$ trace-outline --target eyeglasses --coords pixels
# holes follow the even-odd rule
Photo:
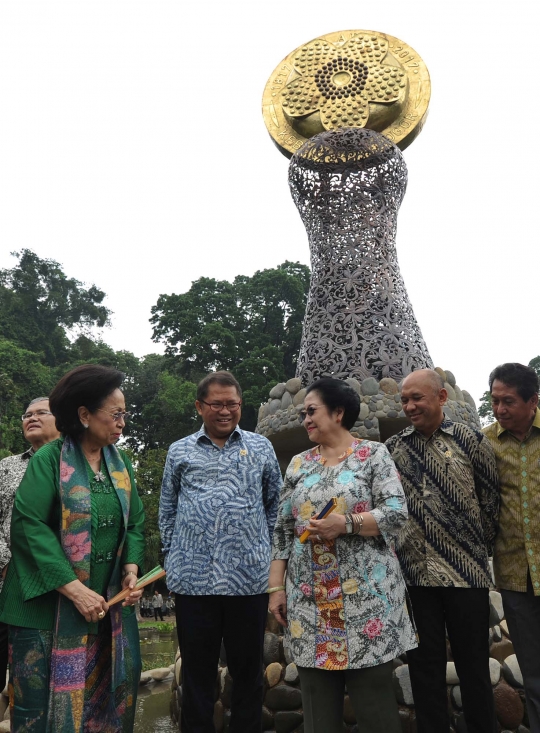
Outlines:
[[[99,411],[103,411],[108,415],[115,421],[122,420],[125,422],[131,418],[131,413],[124,411],[120,411],[113,413],[108,412],[108,411],[101,408],[95,408]]]
[[[227,410],[232,413],[237,412],[241,406],[241,402],[231,402],[227,403],[215,402],[209,403],[203,400],[199,400],[204,404],[210,407],[213,412],[219,412],[223,410]]]
[[[312,417],[316,411],[321,406],[311,406],[306,409],[300,411],[299,416],[300,423],[303,423],[307,416]]]
[[[53,413],[48,410],[40,409],[42,410],[37,410],[33,412],[29,411],[22,415],[21,418],[22,421],[26,421],[32,418],[33,417],[40,417],[48,415],[53,415],[51,414]]]

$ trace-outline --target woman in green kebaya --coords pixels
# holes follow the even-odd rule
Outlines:
[[[140,664],[138,630],[133,606],[142,593],[133,589],[124,603],[109,607],[106,601],[123,588],[134,588],[144,553],[144,511],[134,483],[132,467],[125,453],[115,447],[128,416],[120,386],[124,377],[120,372],[98,365],[83,365],[64,375],[50,396],[50,407],[62,437],[43,447],[32,457],[15,499],[12,522],[12,556],[0,602],[0,620],[10,625],[10,703],[12,707],[12,730],[33,733],[125,733],[132,731]]]

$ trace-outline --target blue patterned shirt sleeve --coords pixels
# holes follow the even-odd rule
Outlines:
[[[277,517],[278,507],[281,488],[283,483],[279,464],[273,448],[268,441],[267,452],[268,454],[263,473],[263,498],[270,541],[271,544]]]

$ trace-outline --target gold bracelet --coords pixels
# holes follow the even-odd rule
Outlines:
[[[132,571],[126,571],[128,572],[124,573],[122,577],[124,578],[128,576],[129,575],[133,575],[137,578],[138,577],[136,572]]]
[[[267,588],[266,593],[269,594],[279,591],[285,590],[285,586],[282,585],[280,586],[271,587]]]
[[[363,514],[352,514],[354,529],[354,534],[361,534],[364,519]]]

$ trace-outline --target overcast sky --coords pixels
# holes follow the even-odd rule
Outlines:
[[[15,264],[8,252],[27,247],[62,264],[67,274],[104,289],[114,324],[102,335],[115,349],[128,349],[140,356],[159,349],[151,342],[150,309],[161,293],[184,292],[200,276],[229,279],[290,260],[309,264],[308,240],[287,188],[287,159],[272,145],[261,116],[261,97],[266,80],[282,58],[299,45],[321,34],[348,29],[378,30],[405,40],[423,57],[432,77],[430,112],[423,132],[405,152],[410,181],[398,222],[397,246],[402,273],[419,323],[435,364],[453,370],[459,385],[478,399],[486,387],[488,372],[501,361],[527,361],[540,353],[537,331],[539,170],[538,129],[538,2],[404,1],[306,0],[173,2],[161,1],[4,0],[0,5],[0,268]]]

